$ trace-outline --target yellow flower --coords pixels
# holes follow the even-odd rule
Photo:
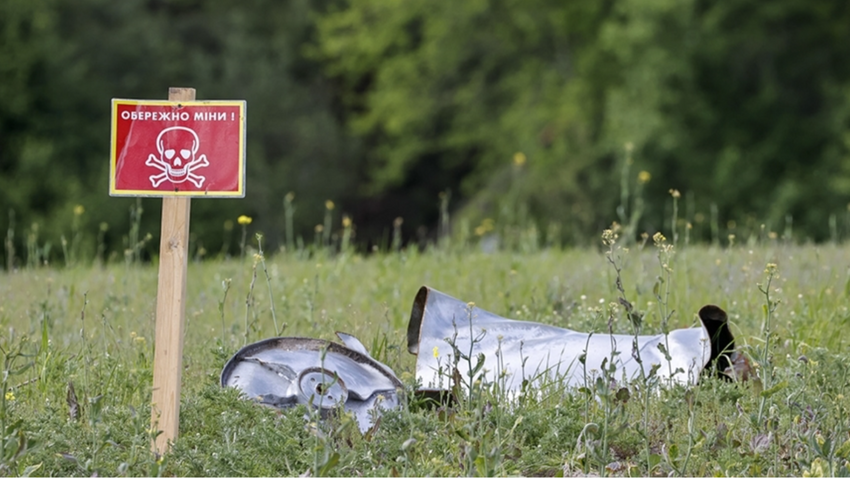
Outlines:
[[[238,224],[243,225],[248,225],[252,223],[252,219],[250,216],[244,215],[240,215],[237,220]]]
[[[641,184],[645,184],[649,182],[651,178],[651,174],[647,171],[643,170],[645,171],[640,171],[638,175],[638,180]]]
[[[85,209],[83,205],[79,205],[79,204],[75,206],[73,210],[74,215],[78,216],[82,215],[85,211]]]
[[[525,154],[521,152],[516,152],[513,156],[513,164],[519,167],[523,166],[527,161],[527,158]]]
[[[676,189],[670,189],[669,192],[673,198],[677,199],[681,197],[681,196],[680,192]]]
[[[480,225],[475,228],[475,235],[481,236],[493,230],[494,230],[494,223],[493,219],[489,218],[485,218]]]
[[[333,201],[330,200],[326,200],[325,205],[326,209],[331,210],[333,210],[335,206]]]
[[[809,470],[804,470],[802,474],[803,477],[820,477],[827,476],[824,469],[824,462],[819,456],[812,462]]]
[[[13,401],[15,400],[15,396],[13,392],[11,391],[9,391],[5,393],[5,400],[8,401]]]
[[[352,221],[349,216],[345,215],[344,215],[342,220],[342,224],[344,228],[348,228],[351,227],[352,223]]]
[[[434,358],[438,358],[439,356],[439,348],[438,346],[434,346],[433,350],[433,354]]]
[[[613,245],[616,241],[618,239],[618,235],[611,229],[607,229],[603,231],[602,237],[603,243],[607,246]]]

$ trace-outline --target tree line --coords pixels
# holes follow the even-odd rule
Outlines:
[[[432,241],[450,216],[453,231],[466,227],[473,235],[516,224],[534,226],[553,243],[589,243],[614,219],[629,227],[628,234],[671,230],[671,221],[690,223],[695,241],[746,231],[789,231],[797,237],[821,240],[850,232],[850,61],[850,4],[828,0],[602,0],[445,1],[421,0],[242,0],[5,0],[0,7],[0,228],[20,252],[36,226],[41,242],[53,241],[54,252],[77,231],[93,256],[97,243],[114,252],[128,248],[134,223],[144,232],[158,232],[159,201],[108,197],[109,107],[111,98],[164,99],[169,86],[194,86],[200,99],[244,99],[248,101],[247,194],[244,200],[193,200],[192,236],[197,247],[210,251],[236,251],[239,215],[253,217],[252,230],[262,231],[270,249],[286,243],[287,233],[309,243],[330,210],[333,231],[342,230],[343,214],[351,220],[359,247],[388,244],[395,224],[407,241]]]

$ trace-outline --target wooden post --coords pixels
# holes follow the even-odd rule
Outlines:
[[[162,431],[153,442],[153,452],[162,454],[167,451],[170,443],[177,438],[178,434],[182,371],[183,345],[187,265],[190,213],[190,197],[163,197],[156,316],[155,347],[152,402],[152,429]],[[195,90],[191,88],[175,88],[171,87],[168,96],[168,101],[195,101]]]

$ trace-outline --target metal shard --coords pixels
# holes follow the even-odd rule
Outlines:
[[[502,390],[517,392],[526,382],[538,386],[545,382],[563,383],[569,387],[587,385],[603,375],[603,365],[612,379],[626,381],[634,380],[656,368],[656,376],[664,383],[695,384],[703,370],[717,354],[712,345],[712,337],[717,336],[704,326],[673,330],[666,335],[642,336],[578,332],[549,325],[503,318],[431,288],[421,287],[414,301],[407,333],[409,351],[416,356],[416,377],[423,390],[445,390],[452,387],[455,367],[464,377],[464,386],[477,380],[487,383],[498,382]],[[703,311],[710,310],[719,322],[706,324],[728,336],[730,344],[734,346],[726,325],[726,313],[714,306],[708,306],[699,312],[704,324]],[[465,377],[472,370],[473,377]]]
[[[374,426],[373,417],[378,416],[381,410],[396,408],[399,404],[398,392],[403,386],[390,368],[372,358],[356,338],[346,334],[343,340],[348,344],[359,344],[356,350],[333,342],[318,339],[291,337],[272,338],[251,344],[241,349],[226,363],[221,375],[221,385],[240,389],[246,396],[263,404],[279,408],[285,408],[300,404],[316,408],[325,413],[341,408],[353,414],[362,433]]]

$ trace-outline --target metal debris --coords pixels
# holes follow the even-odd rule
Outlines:
[[[347,346],[325,340],[293,337],[272,338],[251,344],[238,351],[226,364],[221,375],[221,385],[238,388],[248,397],[266,405],[278,408],[285,408],[301,404],[319,409],[323,415],[336,410],[342,409],[353,414],[362,433],[373,427],[373,417],[378,416],[381,410],[397,408],[399,404],[398,394],[403,385],[389,367],[373,359],[356,337],[339,333],[340,337]]]
[[[407,332],[408,350],[416,356],[416,377],[423,395],[438,392],[438,396],[456,386],[468,389],[470,382],[498,383],[501,390],[510,394],[527,385],[537,387],[553,382],[570,387],[585,386],[600,377],[625,382],[654,374],[661,383],[695,384],[706,369],[713,366],[719,375],[746,380],[746,370],[740,366],[741,356],[734,351],[734,339],[728,329],[726,312],[711,304],[698,311],[702,326],[674,330],[665,335],[642,336],[578,332],[545,324],[506,319],[428,287],[421,287],[414,300]],[[244,347],[227,362],[221,374],[221,386],[239,388],[246,396],[268,406],[284,408],[300,404],[320,410],[323,415],[342,409],[354,415],[362,433],[373,427],[382,410],[394,409],[400,405],[401,382],[388,366],[373,359],[360,341],[351,335],[336,333],[345,345],[320,339],[285,337],[267,339]]]
[[[603,375],[603,365],[609,372],[608,377],[620,381],[629,381],[651,373],[652,369],[663,383],[695,384],[706,367],[719,356],[731,351],[735,344],[726,326],[726,314],[717,306],[706,306],[700,312],[703,326],[673,330],[666,335],[642,336],[579,332],[539,323],[506,319],[428,287],[422,287],[415,298],[407,333],[409,351],[417,356],[415,376],[425,390],[444,390],[452,386],[454,369],[458,368],[462,376],[478,369],[472,377],[464,377],[463,387],[478,380],[488,383],[498,382],[503,391],[518,391],[525,381],[538,386],[546,382],[564,383],[568,386],[584,386]]]

